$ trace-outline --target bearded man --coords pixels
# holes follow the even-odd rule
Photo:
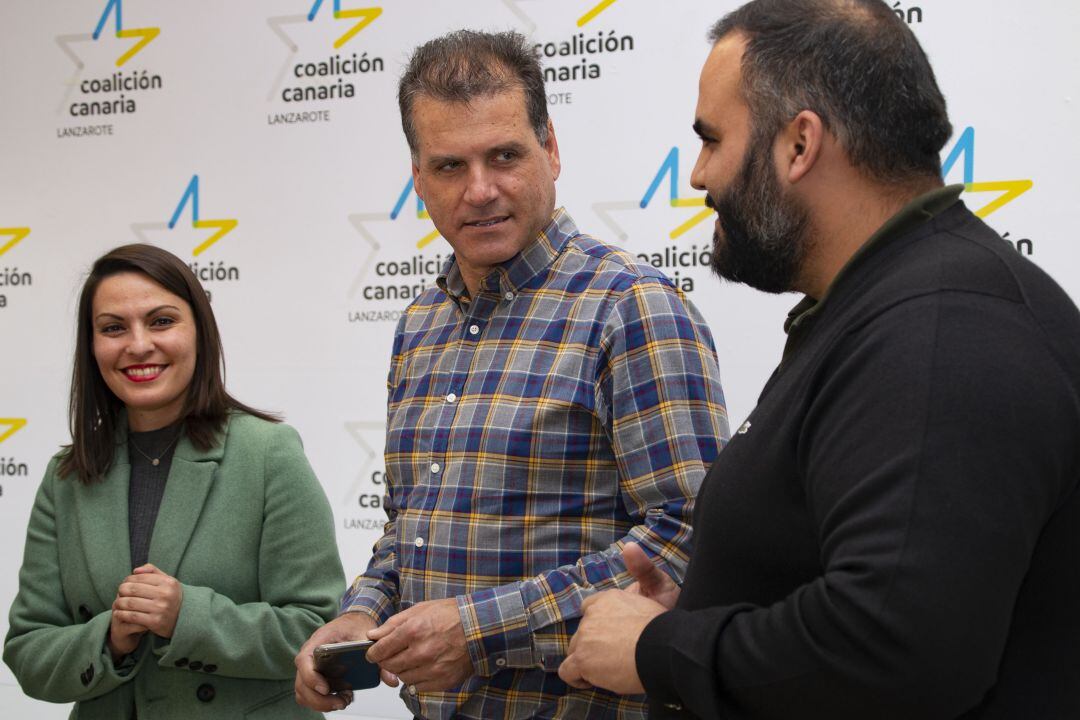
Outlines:
[[[912,31],[880,0],[754,0],[722,19],[711,31],[713,47],[701,75],[695,127],[703,143],[692,181],[717,211],[714,267],[720,276],[770,292],[797,291],[806,295],[787,318],[784,355],[751,414],[713,465],[697,496],[694,552],[681,589],[634,547],[623,550],[638,585],[592,596],[559,674],[574,686],[648,693],[652,718],[992,719],[996,718],[1080,718],[1080,455],[1080,313],[1059,286],[971,213],[959,199],[963,186],[943,187],[939,155],[952,130],[932,70]]]

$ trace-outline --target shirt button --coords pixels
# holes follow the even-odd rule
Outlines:
[[[431,472],[434,474],[438,474],[441,470],[441,466],[437,463],[432,463],[430,467]]]
[[[475,335],[479,334],[480,330],[479,326],[474,324],[469,327],[469,332],[470,334],[475,336]]]
[[[500,667],[502,667],[506,665],[506,659],[501,657],[500,657],[496,659],[495,664]]]
[[[457,399],[457,397],[455,393],[449,393],[445,398],[448,403],[454,403]]]
[[[503,296],[505,300],[509,301],[513,300],[515,296],[513,292],[506,292]]]
[[[416,537],[414,541],[414,543],[415,547],[420,548],[424,546],[425,542],[423,538],[421,537]]]

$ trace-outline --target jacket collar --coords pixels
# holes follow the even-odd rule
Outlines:
[[[132,573],[129,530],[129,493],[131,466],[128,454],[127,413],[120,413],[113,463],[102,482],[79,486],[77,518],[87,570],[102,603],[107,607],[111,605],[120,583]],[[224,447],[229,425],[227,420],[225,431],[218,443],[205,451],[197,449],[185,434],[177,443],[162,500],[152,534],[148,557],[149,561],[164,572],[175,577],[211,488],[217,468],[224,455]]]

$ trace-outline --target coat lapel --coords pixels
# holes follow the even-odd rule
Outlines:
[[[166,486],[154,528],[148,554],[148,560],[162,571],[175,577],[184,553],[189,543],[211,488],[218,465],[224,453],[224,436],[209,450],[201,451],[194,447],[185,434],[179,442],[172,461]]]
[[[86,566],[94,588],[104,606],[109,607],[116,596],[118,586],[131,572],[128,509],[128,495],[130,471],[125,430],[117,446],[113,464],[103,481],[81,486],[77,489],[79,511],[77,517]]]

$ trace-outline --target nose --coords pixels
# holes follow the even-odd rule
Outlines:
[[[487,167],[471,167],[467,180],[464,199],[469,204],[478,207],[484,206],[496,199],[498,192],[494,174]]]
[[[133,326],[129,333],[129,342],[126,349],[127,354],[137,357],[145,356],[153,350],[154,346],[153,339],[148,329],[140,325]]]
[[[703,147],[699,152],[693,169],[690,178],[691,185],[694,189],[703,191],[707,190],[705,182],[704,172],[705,158],[705,150]]]

